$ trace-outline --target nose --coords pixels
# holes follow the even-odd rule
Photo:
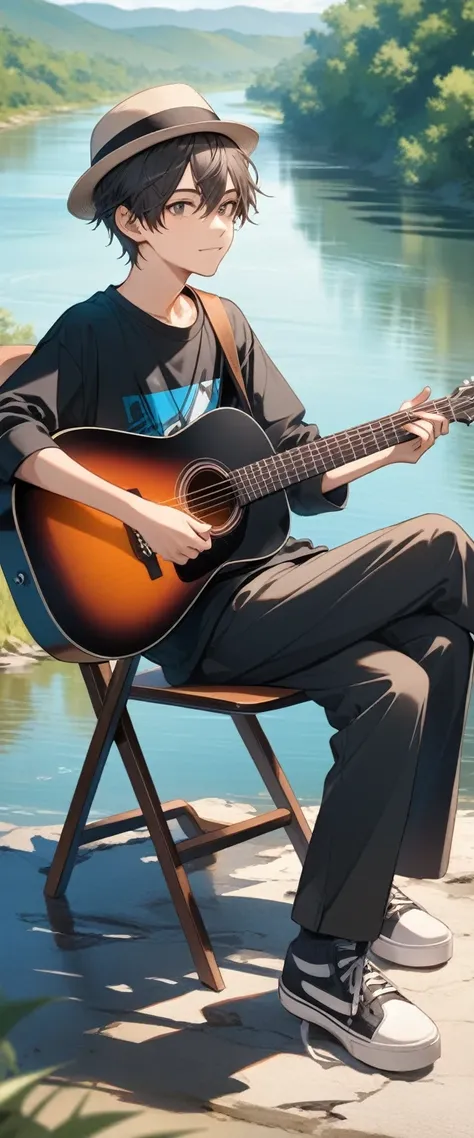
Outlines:
[[[211,229],[220,233],[223,234],[227,231],[226,219],[220,215],[216,214],[211,223]]]

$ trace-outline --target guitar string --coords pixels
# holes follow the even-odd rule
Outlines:
[[[389,426],[395,427],[404,425],[408,422],[417,420],[407,419],[406,413],[402,411],[379,420],[375,420],[355,428],[350,428],[345,432],[338,432],[337,435],[324,436],[312,443],[304,444],[294,450],[301,451],[314,447],[326,447],[330,452],[330,445],[329,440],[356,432],[363,443],[367,437],[372,443],[377,431],[382,433],[382,440],[385,427],[381,424],[387,425],[387,419],[389,419]],[[235,491],[238,487],[223,486],[220,490],[216,489],[204,491],[197,491],[186,499],[186,504],[188,508],[210,507],[225,503],[235,498]],[[293,447],[288,450],[267,457],[271,460],[281,458],[284,462],[284,455],[290,457],[297,473],[296,462],[303,462],[303,468],[302,473],[306,473],[304,465],[306,459],[302,454],[296,458]],[[345,459],[344,450],[345,449],[353,452],[347,454],[347,462],[355,461],[353,449],[351,442],[348,438],[346,442],[337,442],[336,446]],[[182,507],[183,503],[179,498],[174,497],[158,504],[162,505],[171,505],[175,502]],[[472,403],[472,399],[468,399],[457,404],[457,409]],[[254,464],[248,464],[247,469],[267,460],[259,460]],[[258,476],[255,472],[248,475],[258,482]],[[445,398],[435,402],[440,403],[450,401]],[[381,446],[380,450],[387,449],[394,444],[389,443],[386,448]],[[231,475],[238,473],[238,467],[236,471],[230,471]],[[230,478],[227,474],[225,481],[230,483]],[[308,475],[308,477],[318,476],[316,470],[313,475]],[[434,406],[435,401],[431,401],[430,406]],[[265,488],[265,483],[260,483],[261,487]],[[412,416],[417,411],[411,411]],[[275,487],[275,493],[280,488]],[[407,440],[410,433],[407,432]],[[378,428],[374,425],[378,423]]]
[[[215,488],[211,491],[201,491],[189,496],[185,503],[176,497],[158,504],[165,505],[176,503],[179,507],[184,505],[189,509],[201,509],[206,506],[206,513],[213,507],[224,504],[235,499],[239,487],[235,485],[231,489],[229,485],[230,479],[228,475],[225,480],[228,485],[219,489]],[[277,458],[283,459],[285,454],[292,459],[295,474],[302,473],[308,478],[317,476],[318,470],[308,474],[305,465],[305,459],[302,455],[297,458],[293,452],[289,451],[269,456],[270,460]],[[242,478],[241,489],[258,490],[262,488],[268,491],[268,485],[261,477],[251,471],[252,465],[259,465],[267,460],[263,459],[254,464],[249,464],[248,484],[246,488]],[[349,441],[342,444],[338,442],[337,446],[343,458],[348,462],[354,461],[354,453],[352,445]],[[376,436],[376,429],[370,426],[370,443]],[[330,449],[326,438],[322,437],[316,444],[325,444],[328,450]],[[313,446],[315,444],[304,444],[301,448],[295,448],[301,451]],[[275,485],[270,492],[276,492],[284,487]],[[304,464],[299,472],[296,466],[297,461]],[[388,449],[392,444],[388,444],[386,448],[381,446],[378,450]],[[406,423],[406,417],[402,415],[401,422]],[[383,437],[383,428],[379,427],[378,431],[382,430],[382,441],[386,441]],[[343,450],[349,447],[350,451],[345,455]],[[254,478],[254,486],[250,483],[250,478]],[[363,438],[362,431],[357,431]],[[238,470],[230,473],[237,474]],[[339,463],[340,467],[346,463]],[[406,433],[408,440],[409,432]],[[337,466],[331,468],[337,469]],[[276,473],[279,473],[277,468]]]

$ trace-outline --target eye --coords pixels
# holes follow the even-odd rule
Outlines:
[[[237,201],[233,200],[222,204],[218,208],[218,213],[222,216],[233,218],[235,214],[237,209]]]
[[[174,216],[183,216],[190,211],[194,213],[194,204],[190,201],[183,200],[181,201],[176,201],[172,203],[166,207],[168,212],[169,212]],[[188,212],[185,207],[190,207]]]

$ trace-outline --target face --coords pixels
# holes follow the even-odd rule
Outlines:
[[[162,222],[164,227],[152,231],[140,222],[128,223],[128,212],[122,206],[117,212],[117,221],[126,232],[142,245],[141,252],[148,258],[152,251],[170,265],[186,272],[206,276],[214,275],[233,241],[235,216],[237,205],[237,194],[229,174],[224,195],[216,208],[207,217],[189,165],[177,188],[165,205]]]

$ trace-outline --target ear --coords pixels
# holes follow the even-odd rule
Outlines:
[[[146,230],[142,223],[132,215],[125,205],[120,205],[115,212],[115,222],[120,231],[127,237],[137,242],[146,240]]]

